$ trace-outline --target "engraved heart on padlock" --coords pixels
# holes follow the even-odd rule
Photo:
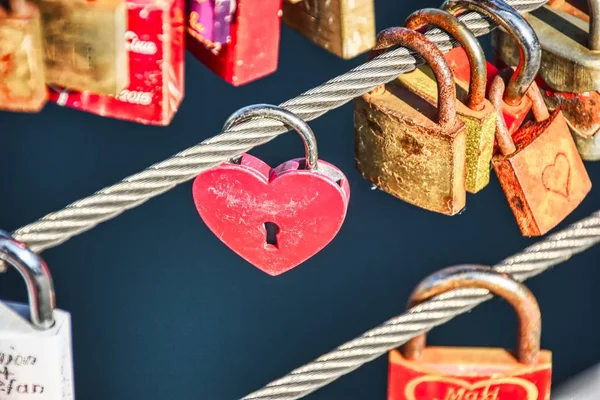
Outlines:
[[[505,377],[481,381],[472,383],[461,379],[431,375],[427,375],[412,380],[406,385],[404,393],[406,400],[419,400],[423,399],[440,400],[456,399],[467,400],[500,400],[506,398],[517,399],[538,400],[539,392],[535,384],[520,377]]]
[[[570,165],[567,156],[563,153],[558,153],[553,163],[545,167],[542,173],[542,182],[546,190],[555,193],[569,199],[570,173]]]
[[[281,274],[304,262],[322,249],[336,236],[345,218],[349,200],[350,191],[347,178],[338,168],[320,159],[317,170],[304,169],[305,159],[297,159],[286,162],[273,169],[256,157],[244,153],[239,163],[225,163],[199,175],[193,183],[193,198],[199,214],[211,231],[234,252],[261,270],[272,276]]]

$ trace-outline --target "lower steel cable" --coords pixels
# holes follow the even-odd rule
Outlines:
[[[292,400],[302,398],[391,350],[400,346],[412,338],[446,322],[458,315],[468,311],[492,297],[487,289],[461,289],[445,293],[417,306],[352,340],[311,362],[293,371],[284,377],[269,384],[262,389],[248,395],[241,400]],[[590,216],[544,239],[494,266],[497,271],[510,274],[518,280],[522,281],[539,274],[600,242],[600,209]]]

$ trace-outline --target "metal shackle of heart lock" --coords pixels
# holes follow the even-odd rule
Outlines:
[[[337,235],[345,218],[350,194],[349,184],[343,172],[333,165],[318,159],[315,135],[306,122],[291,112],[273,105],[258,104],[240,109],[229,117],[224,126],[223,132],[240,123],[256,118],[276,120],[299,133],[305,144],[306,157],[287,161],[274,168],[254,156],[247,154],[206,171],[196,178],[193,185],[193,197],[198,212],[210,230],[234,252],[267,274],[274,276],[279,275],[299,265],[320,251]]]

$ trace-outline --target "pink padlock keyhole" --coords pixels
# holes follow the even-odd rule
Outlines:
[[[279,275],[304,262],[322,249],[336,236],[345,218],[350,195],[349,184],[343,172],[333,165],[318,159],[316,139],[308,124],[291,112],[279,107],[270,105],[255,105],[241,109],[229,117],[224,127],[224,132],[237,124],[256,118],[277,120],[300,134],[305,144],[306,158],[294,159],[273,168],[254,156],[245,154],[234,160],[226,162],[199,175],[193,183],[193,197],[198,212],[211,231],[232,250],[259,269],[271,275]]]

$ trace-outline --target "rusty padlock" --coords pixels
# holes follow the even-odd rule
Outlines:
[[[442,7],[456,16],[466,11],[475,11],[480,13],[504,28],[520,52],[521,57],[518,59],[517,74],[514,75],[509,84],[500,109],[508,126],[509,132],[513,133],[519,128],[531,110],[531,102],[524,94],[533,81],[540,67],[542,54],[536,34],[531,27],[519,13],[501,0],[447,0]],[[469,63],[463,48],[455,48],[446,54],[446,59],[453,71],[460,80],[469,80]],[[498,68],[492,64],[487,62],[488,88],[492,80],[498,73]]]
[[[319,46],[344,59],[350,59],[371,49],[375,43],[375,23],[374,0],[339,0],[335,1],[327,0],[283,0],[283,21],[289,26]]]
[[[36,7],[24,0],[11,0],[6,11],[0,4],[0,110],[27,112],[36,112],[41,110],[47,101],[47,92],[45,80],[44,57],[42,48],[41,21],[39,11]]]
[[[511,137],[502,118],[497,119],[496,138],[500,152],[493,157],[492,164],[522,234],[526,236],[538,236],[543,235],[567,217],[583,200],[591,188],[591,182],[561,111],[556,110],[549,114],[535,82],[526,93],[533,103],[533,110],[536,122],[530,121],[526,123]],[[494,105],[499,105],[506,87],[501,72],[493,81],[488,96]],[[507,68],[506,72],[511,73],[513,69]]]
[[[552,355],[550,351],[540,349],[541,329],[541,315],[538,303],[528,288],[508,275],[497,272],[487,267],[468,265],[448,268],[435,273],[424,279],[412,293],[408,307],[414,307],[422,302],[455,289],[487,289],[492,293],[505,299],[516,311],[519,319],[518,343],[515,356],[507,350],[500,348],[454,347],[425,347],[425,335],[418,336],[407,343],[401,352],[393,349],[389,356],[388,400],[546,400],[550,399],[552,367]]]
[[[569,91],[554,90],[553,85],[545,82],[541,78],[539,81],[546,103],[550,109],[561,109],[570,128],[579,151],[584,160],[595,161],[600,160],[600,96],[597,90],[577,92],[575,87],[564,82],[561,87],[569,87]],[[577,43],[573,44],[572,40],[585,45],[587,37],[584,36],[589,31],[589,46],[598,45],[600,41],[600,25],[597,20],[600,16],[600,0],[589,0],[589,9],[592,13],[592,19],[583,11],[564,1],[555,1],[547,4],[553,11],[550,15],[556,18],[557,25],[553,27],[544,23],[540,25],[540,35],[543,48],[547,47],[554,49],[560,46],[564,47],[566,52],[575,52],[578,47]],[[500,58],[508,60],[513,50],[508,47],[498,47],[498,53]],[[589,50],[579,54],[577,58],[581,59],[586,55],[590,55]],[[578,79],[565,74],[560,75],[562,79]],[[550,51],[547,62],[551,62],[554,57]],[[585,68],[581,68],[577,71],[585,72]],[[548,33],[553,40],[552,43],[548,37]],[[546,72],[540,72],[542,78]],[[598,58],[599,64],[600,69],[600,58]],[[499,42],[504,38],[500,37]]]
[[[456,109],[457,115],[464,123],[467,129],[466,138],[466,190],[471,193],[476,193],[482,189],[489,183],[490,175],[490,163],[493,151],[497,112],[493,105],[486,98],[486,61],[484,52],[476,38],[467,27],[451,14],[442,10],[430,8],[417,11],[410,15],[404,23],[407,28],[418,30],[427,25],[433,25],[443,30],[453,37],[467,52],[471,75],[469,85],[464,85],[464,81],[458,81]],[[436,82],[428,66],[423,66],[414,71],[402,75],[398,78],[402,84],[411,91],[415,92],[432,104],[437,104]]]
[[[407,28],[398,27],[384,30],[378,34],[376,45],[370,57],[391,47],[401,45],[419,54],[431,67],[438,83],[438,109],[397,82],[381,86],[355,100],[354,120],[355,124],[355,156],[357,169],[367,179],[383,190],[402,200],[428,210],[450,215],[460,212],[465,206],[466,199],[465,176],[466,148],[466,128],[463,122],[456,117],[456,90],[453,76],[440,50],[422,34]]]
[[[95,94],[116,95],[129,84],[129,62],[124,39],[127,28],[127,8],[124,0],[34,0],[41,12],[46,66],[46,77],[48,83],[78,91],[88,91]]]
[[[555,7],[547,5],[524,16],[535,30],[540,41],[543,52],[542,59],[542,67],[539,72],[540,77],[552,89],[560,92],[579,93],[600,90],[600,24],[598,20],[600,16],[600,0],[588,0],[590,15],[589,24],[576,12],[572,12],[573,8],[556,3]],[[494,44],[500,58],[509,65],[518,57],[518,50],[506,39],[506,35],[498,31],[494,36]]]

